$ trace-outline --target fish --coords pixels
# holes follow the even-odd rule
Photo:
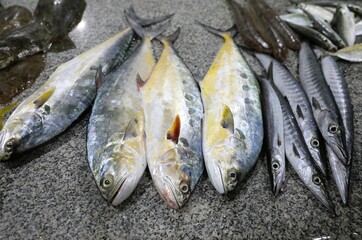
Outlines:
[[[164,46],[162,53],[154,69],[148,78],[138,78],[139,85],[141,90],[146,122],[145,128],[146,135],[147,162],[154,185],[161,196],[169,206],[175,209],[180,208],[186,204],[200,177],[204,170],[204,164],[202,158],[202,150],[201,125],[203,114],[203,107],[199,90],[197,84],[192,75],[177,53],[172,43],[177,39],[180,33],[180,29],[177,29],[171,36],[161,36],[158,38]]]
[[[9,117],[5,123],[0,135],[0,161],[7,160],[16,153],[20,153],[33,148],[53,138],[68,128],[92,103],[96,95],[95,76],[97,72],[93,69],[102,64],[102,72],[106,75],[124,61],[133,38],[134,32],[130,27],[126,29],[107,40],[65,63],[59,66],[46,82],[41,87],[19,104],[19,105]],[[154,20],[159,23],[160,18]]]
[[[224,194],[234,190],[239,185],[241,181],[246,179],[247,175],[256,163],[261,150],[263,139],[263,123],[260,99],[260,90],[259,85],[252,71],[238,49],[230,34],[204,25],[201,25],[208,31],[224,39],[224,43],[203,80],[199,83],[205,112],[203,122],[203,150],[206,169],[211,182],[219,194]]]
[[[340,35],[348,47],[354,45],[356,39],[355,28],[354,14],[350,11],[346,5],[343,5],[338,7],[335,15],[337,30]]]
[[[300,48],[300,41],[298,37],[297,37],[290,27],[281,20],[279,16],[266,2],[262,0],[263,1],[254,1],[257,3],[255,3],[258,8],[266,19],[265,24],[270,24],[272,29],[279,33],[285,43],[286,47],[291,49],[294,50],[299,50]]]
[[[260,35],[253,25],[250,19],[249,19],[245,10],[242,6],[233,0],[227,0],[228,3],[233,14],[233,17],[236,24],[237,28],[245,43],[247,45],[251,48],[261,52],[267,53],[271,53],[271,46],[267,43],[264,40]]]
[[[0,35],[0,69],[4,68],[15,62],[40,52],[46,52],[50,47],[52,43],[51,40],[51,31],[50,27],[46,24],[34,21],[20,28],[17,28],[11,31],[7,31]]]
[[[351,162],[353,153],[354,136],[353,115],[353,107],[352,102],[348,88],[348,85],[344,77],[343,73],[340,69],[336,61],[330,56],[326,56],[322,58],[321,63],[324,76],[334,98],[340,114],[344,131],[344,139],[346,146],[347,158],[349,163]]]
[[[306,186],[328,210],[334,213],[334,208],[333,204],[329,198],[328,193],[326,190],[324,181],[319,174],[312,161],[312,157],[309,152],[297,123],[290,107],[282,95],[276,87],[272,85],[279,99],[282,108],[284,125],[285,147],[286,157],[293,168]],[[303,51],[303,42],[300,50]]]
[[[45,58],[45,54],[39,53],[34,55],[33,55],[26,58],[11,65],[4,69],[0,70],[0,104],[3,104],[7,102],[15,96],[31,86],[35,82],[37,78],[44,69],[46,63]]]
[[[142,38],[142,42],[127,59],[123,64],[106,76],[102,72],[102,66],[100,66],[97,75],[97,92],[88,125],[87,144],[88,162],[96,183],[103,197],[112,205],[116,206],[120,204],[129,197],[136,187],[145,170],[147,164],[146,159],[145,118],[142,106],[141,94],[138,88],[136,79],[138,74],[142,77],[148,77],[151,73],[155,65],[151,40],[166,30],[167,25],[164,25],[152,31],[146,31],[126,14],[127,20],[136,34]]]
[[[329,23],[333,20],[334,14],[328,10],[320,6],[318,6],[314,5],[314,1],[313,4],[309,3],[298,3],[296,6],[301,9],[308,11],[311,15],[320,17],[324,20]]]
[[[313,4],[323,7],[332,7],[336,8],[339,6],[347,6],[349,9],[350,10],[359,15],[362,16],[362,7],[356,4],[350,2],[342,1],[328,1],[321,0],[313,2]]]
[[[286,167],[285,158],[284,133],[283,116],[281,106],[278,98],[273,88],[265,77],[260,77],[258,78],[261,89],[261,97],[263,104],[262,108],[263,112],[263,119],[265,132],[266,152],[268,163],[269,173],[272,185],[272,191],[276,197],[279,193],[279,192],[284,191],[286,183],[285,178],[285,171]]]
[[[310,20],[307,15],[303,12],[304,13],[296,13],[281,15],[280,18],[284,21],[292,24],[301,26],[306,27],[312,28],[313,26]]]
[[[308,39],[313,43],[323,48],[323,49],[327,49],[329,51],[333,51],[337,50],[337,47],[333,44],[331,40],[328,39],[328,38],[318,31],[317,31],[312,28],[298,25],[291,22],[288,22],[289,25],[298,33]]]
[[[307,10],[303,9],[304,11],[311,21],[314,28],[314,29],[318,31],[324,35],[334,43],[338,48],[342,48],[346,47],[346,43],[344,41],[333,29],[330,24],[324,21],[324,19],[318,16],[315,16],[312,14]]]
[[[338,157],[343,163],[348,163],[345,147],[342,138],[343,132],[343,128],[340,124],[341,122],[338,113],[338,109],[335,103],[335,101],[323,75],[322,69],[313,51],[308,43],[303,42],[299,55],[299,75],[301,84],[307,95],[312,107],[314,117],[316,121],[319,130],[327,143]]]
[[[271,46],[273,55],[276,58],[281,61],[283,61],[286,59],[288,51],[284,43],[284,42],[276,31],[273,31],[271,25],[269,25],[268,20],[264,18],[263,14],[260,9],[257,5],[255,1],[248,1],[247,8],[247,12],[250,19],[254,26],[260,34],[265,41]]]
[[[273,83],[283,96],[286,98],[301,131],[306,144],[314,163],[323,176],[327,176],[327,170],[321,152],[322,140],[321,140],[317,125],[314,118],[312,108],[309,102],[308,98],[301,85],[284,65],[279,62],[268,55],[260,53],[252,53],[260,62],[265,70],[268,70],[271,65],[272,67],[273,79]]]
[[[50,26],[52,40],[51,51],[55,51],[57,52],[67,50],[76,47],[72,40],[68,37],[68,33],[73,30],[76,25],[81,21],[83,13],[86,7],[86,0],[39,0],[37,6],[35,10],[34,15],[38,22],[45,23]]]
[[[0,12],[0,35],[17,28],[19,28],[30,23],[30,22],[34,20],[34,18],[32,14],[27,8],[20,6],[15,5],[9,7],[5,9]]]
[[[355,25],[355,35],[358,36],[362,35],[362,20],[360,21],[358,21]]]
[[[323,52],[326,54],[332,56],[351,62],[362,62],[362,44],[355,44],[355,45],[341,49],[335,52],[325,51]]]

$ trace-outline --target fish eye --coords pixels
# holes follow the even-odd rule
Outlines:
[[[334,124],[330,124],[329,128],[328,129],[329,132],[333,134],[337,133],[338,130],[338,126]]]
[[[276,161],[275,160],[272,164],[273,171],[274,170],[278,170],[280,166],[278,162]]]
[[[313,183],[317,185],[321,185],[322,183],[322,181],[320,177],[316,175],[314,175],[312,179]]]
[[[237,178],[237,174],[233,171],[229,173],[229,177],[233,179],[236,179]]]
[[[310,144],[311,142],[311,146],[315,148],[318,148],[320,143],[319,142],[316,138],[312,138]]]
[[[101,184],[101,185],[103,188],[107,189],[113,185],[113,177],[111,176],[106,176],[106,177],[102,179]]]
[[[15,146],[17,141],[16,140],[15,138],[12,138],[8,140],[5,144],[5,151],[8,152],[12,152]]]
[[[187,183],[183,182],[181,182],[180,187],[180,189],[183,194],[187,194],[189,191],[189,187]]]

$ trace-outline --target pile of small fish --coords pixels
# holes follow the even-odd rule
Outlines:
[[[362,44],[355,44],[357,36],[362,34],[362,7],[356,4],[343,2],[325,1],[315,1],[317,2],[300,3],[296,4],[296,8],[291,8],[287,10],[291,13],[289,14],[279,16],[286,22],[299,34],[314,44],[325,50],[326,54],[333,56],[352,62],[362,62]]]
[[[299,76],[300,82],[296,80],[284,65],[267,55],[259,53],[253,54],[269,72],[268,77],[260,77],[264,107],[263,113],[265,120],[266,140],[267,144],[266,148],[269,168],[274,194],[278,194],[285,184],[285,155],[299,176],[306,185],[327,208],[333,212],[334,208],[325,189],[322,176],[327,176],[327,171],[322,152],[325,147],[331,170],[344,204],[347,204],[350,168],[353,151],[353,109],[346,81],[335,60],[330,56],[324,56],[319,64],[317,57],[308,43],[303,42],[299,55]],[[325,139],[325,145],[322,140]]]
[[[288,52],[288,48],[292,50],[300,50],[300,42],[297,36],[269,5],[263,0],[247,0],[247,10],[238,3],[233,0],[227,0],[233,14],[234,21],[242,38],[243,38],[247,46],[259,52],[271,54],[280,61],[284,61],[286,59]]]
[[[23,7],[14,5],[6,8],[0,7],[0,105],[6,102],[27,88],[32,84],[43,70],[45,66],[45,52],[50,51],[55,51],[57,52],[76,47],[67,34],[80,22],[87,3],[83,0],[39,0],[34,15],[27,9]]]

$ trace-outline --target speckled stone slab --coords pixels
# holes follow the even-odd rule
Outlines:
[[[48,143],[21,156],[18,162],[23,164],[0,164],[0,239],[180,239],[310,239],[326,237],[333,239],[362,239],[362,151],[361,143],[362,125],[362,82],[361,78],[362,64],[340,63],[345,70],[355,109],[355,147],[354,164],[351,177],[351,201],[348,207],[343,206],[333,179],[330,179],[328,189],[336,207],[337,216],[333,217],[301,182],[289,165],[287,169],[287,191],[276,199],[272,194],[265,160],[261,157],[246,183],[244,183],[238,192],[230,196],[220,196],[213,187],[205,172],[186,207],[179,210],[174,210],[167,206],[160,197],[152,183],[149,173],[146,172],[135,192],[122,206],[116,208],[109,206],[99,193],[88,166],[86,155],[86,135],[89,110],[65,132]],[[174,45],[193,74],[198,78],[203,77],[222,44],[222,40],[208,33],[195,23],[196,19],[213,26],[226,29],[232,25],[232,20],[224,0],[89,0],[82,23],[70,34],[78,48],[63,53],[48,53],[46,69],[32,87],[24,92],[15,99],[20,100],[29,95],[45,82],[57,66],[114,35],[126,26],[122,11],[132,4],[141,16],[147,17],[175,13],[171,27],[167,33],[171,33],[178,27],[182,28],[181,35]],[[21,4],[35,10],[37,0],[0,0],[3,5]],[[281,14],[291,4],[286,0],[267,0]],[[296,74],[297,58],[296,53],[290,52],[286,65],[291,69],[292,73]],[[259,69],[256,61],[246,56],[253,69]],[[154,42],[156,54],[160,52],[160,43]]]

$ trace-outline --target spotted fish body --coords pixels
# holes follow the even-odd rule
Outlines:
[[[255,55],[265,69],[268,69],[272,62],[272,66],[274,83],[281,93],[281,94],[287,98],[297,122],[301,130],[307,146],[311,154],[316,165],[324,176],[327,176],[326,167],[321,154],[320,144],[321,142],[317,125],[314,119],[313,112],[307,96],[299,82],[294,77],[285,66],[268,55],[265,54],[255,53]]]
[[[147,164],[146,159],[144,124],[144,116],[142,105],[141,95],[137,85],[137,74],[144,78],[149,76],[155,64],[151,42],[151,38],[145,35],[141,44],[129,58],[116,70],[106,77],[105,82],[99,90],[94,104],[89,122],[88,131],[88,140],[87,144],[89,165],[91,169],[98,187],[103,197],[113,205],[118,205],[124,201],[132,193],[143,174]]]
[[[160,58],[149,79],[141,89],[146,119],[147,155],[148,166],[154,183],[158,191],[164,200],[173,208],[177,208],[182,207],[189,198],[204,169],[202,158],[201,121],[203,113],[201,98],[197,85],[192,75],[180,58],[172,46],[172,40],[164,37],[161,41],[165,47]]]
[[[203,102],[205,111],[203,125],[203,150],[206,168],[210,179],[217,191],[222,194],[232,191],[241,180],[245,178],[247,174],[255,164],[261,150],[263,139],[263,125],[260,101],[260,90],[256,79],[252,71],[242,56],[238,48],[230,35],[209,27],[205,26],[203,27],[209,31],[224,38],[224,44],[220,50],[208,72],[200,84]]]
[[[6,122],[0,134],[0,160],[6,160],[14,153],[22,152],[37,146],[51,139],[69,127],[93,101],[96,95],[95,76],[95,71],[90,68],[101,64],[106,75],[114,66],[122,61],[133,37],[133,31],[129,28],[73,59],[59,66],[47,82],[34,93],[27,98],[19,105]]]

